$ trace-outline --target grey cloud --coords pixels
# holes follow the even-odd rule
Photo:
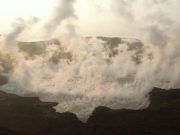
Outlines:
[[[74,6],[75,0],[57,0],[56,5],[53,11],[52,16],[52,17],[45,26],[44,26],[47,32],[50,33],[55,32],[55,31],[62,22],[64,20],[68,18],[72,18],[76,17],[75,13],[74,13],[75,11]]]

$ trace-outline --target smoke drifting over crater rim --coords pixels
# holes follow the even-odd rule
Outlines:
[[[178,49],[179,45],[178,33],[180,32],[177,28],[179,25],[179,20],[175,20],[171,15],[173,13],[167,13],[165,9],[178,1],[174,0],[170,1],[169,0],[147,1],[137,0],[133,1],[125,0],[113,0],[112,4],[115,10],[110,9],[112,14],[119,18],[119,24],[120,32],[131,31],[130,36],[137,37],[140,39],[131,38],[109,37],[97,36],[99,37],[82,37],[75,24],[76,17],[74,5],[75,0],[58,0],[50,18],[47,22],[41,24],[35,19],[26,20],[19,18],[14,24],[12,31],[1,40],[0,74],[8,78],[8,83],[0,87],[5,90],[12,93],[16,93],[22,96],[34,95],[39,96],[41,100],[60,103],[55,107],[58,112],[64,112],[69,111],[74,113],[81,119],[86,119],[97,106],[106,106],[115,109],[120,109],[124,108],[131,109],[140,109],[149,106],[148,94],[154,86],[168,89],[179,87],[180,81],[180,73],[179,69],[180,63],[180,57]],[[36,42],[16,42],[24,39],[28,39],[29,34],[38,32],[43,41]],[[134,10],[141,5],[141,9],[148,8],[145,12],[138,15],[140,11]],[[42,31],[35,30],[36,25],[40,27]],[[47,40],[47,36],[50,39],[56,37],[55,39]],[[6,56],[10,56],[8,60]]]

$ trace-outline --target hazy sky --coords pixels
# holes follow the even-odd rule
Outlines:
[[[171,0],[169,3],[169,0],[145,0],[130,0],[76,0],[75,7],[75,13],[78,18],[76,22],[77,26],[77,30],[81,33],[85,35],[106,35],[110,36],[112,35],[125,36],[129,35],[131,36],[135,35],[131,30],[130,31],[131,27],[136,27],[134,26],[140,25],[142,19],[146,19],[146,15],[150,13],[164,12],[169,13],[171,17],[177,18],[178,10],[178,6],[179,0]],[[10,27],[13,21],[17,17],[22,17],[23,19],[27,19],[33,16],[37,17],[41,20],[46,20],[51,14],[52,9],[55,5],[55,0],[0,0],[0,24],[1,26],[0,33],[6,32]],[[141,3],[146,3],[146,6],[145,6]],[[135,22],[133,22],[136,21],[136,25]],[[128,29],[125,28],[128,27]],[[135,20],[134,18],[135,15]]]

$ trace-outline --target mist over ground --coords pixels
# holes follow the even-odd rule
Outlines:
[[[60,103],[54,108],[59,112],[73,112],[82,120],[86,120],[91,114],[94,109],[99,106],[105,106],[114,109],[141,109],[146,108],[149,104],[149,94],[153,87],[157,87],[166,89],[179,88],[180,82],[180,70],[179,33],[180,35],[178,12],[179,1],[175,0],[136,0],[132,1],[128,0],[108,0],[104,2],[101,0],[92,4],[100,18],[97,17],[97,23],[102,24],[102,31],[113,34],[113,30],[118,28],[114,34],[121,33],[118,37],[93,36],[84,36],[81,31],[86,23],[79,29],[79,25],[83,22],[78,14],[78,10],[76,7],[79,1],[71,0],[56,0],[50,16],[47,20],[43,21],[37,17],[33,17],[27,20],[20,17],[15,20],[12,24],[12,30],[8,33],[0,36],[0,75],[7,77],[8,83],[0,87],[5,91],[23,96],[38,96],[43,101],[56,102]],[[107,17],[102,18],[103,14],[109,16],[109,20],[116,21],[110,25],[113,27],[104,27]],[[101,33],[101,28],[96,27],[92,27],[94,33]],[[89,30],[87,23],[87,29]],[[88,21],[91,22],[90,18]]]

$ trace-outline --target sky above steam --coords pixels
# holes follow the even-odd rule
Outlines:
[[[178,15],[178,8],[179,0],[170,0],[172,1],[166,0],[76,0],[74,6],[74,13],[77,17],[76,23],[77,27],[77,31],[83,35],[95,35],[116,36],[135,37],[138,35],[136,31],[130,30],[129,26],[136,27],[137,25],[141,25],[141,20],[147,20],[148,22],[147,14],[153,14],[154,11],[159,13],[159,16],[164,16],[160,13],[167,14],[171,17],[171,20],[179,20]],[[24,19],[28,19],[32,17],[36,17],[43,22],[46,23],[51,15],[51,11],[53,10],[57,0],[0,0],[0,17],[1,21],[0,22],[1,28],[0,33],[6,33],[11,27],[12,22],[18,17],[20,17]]]

